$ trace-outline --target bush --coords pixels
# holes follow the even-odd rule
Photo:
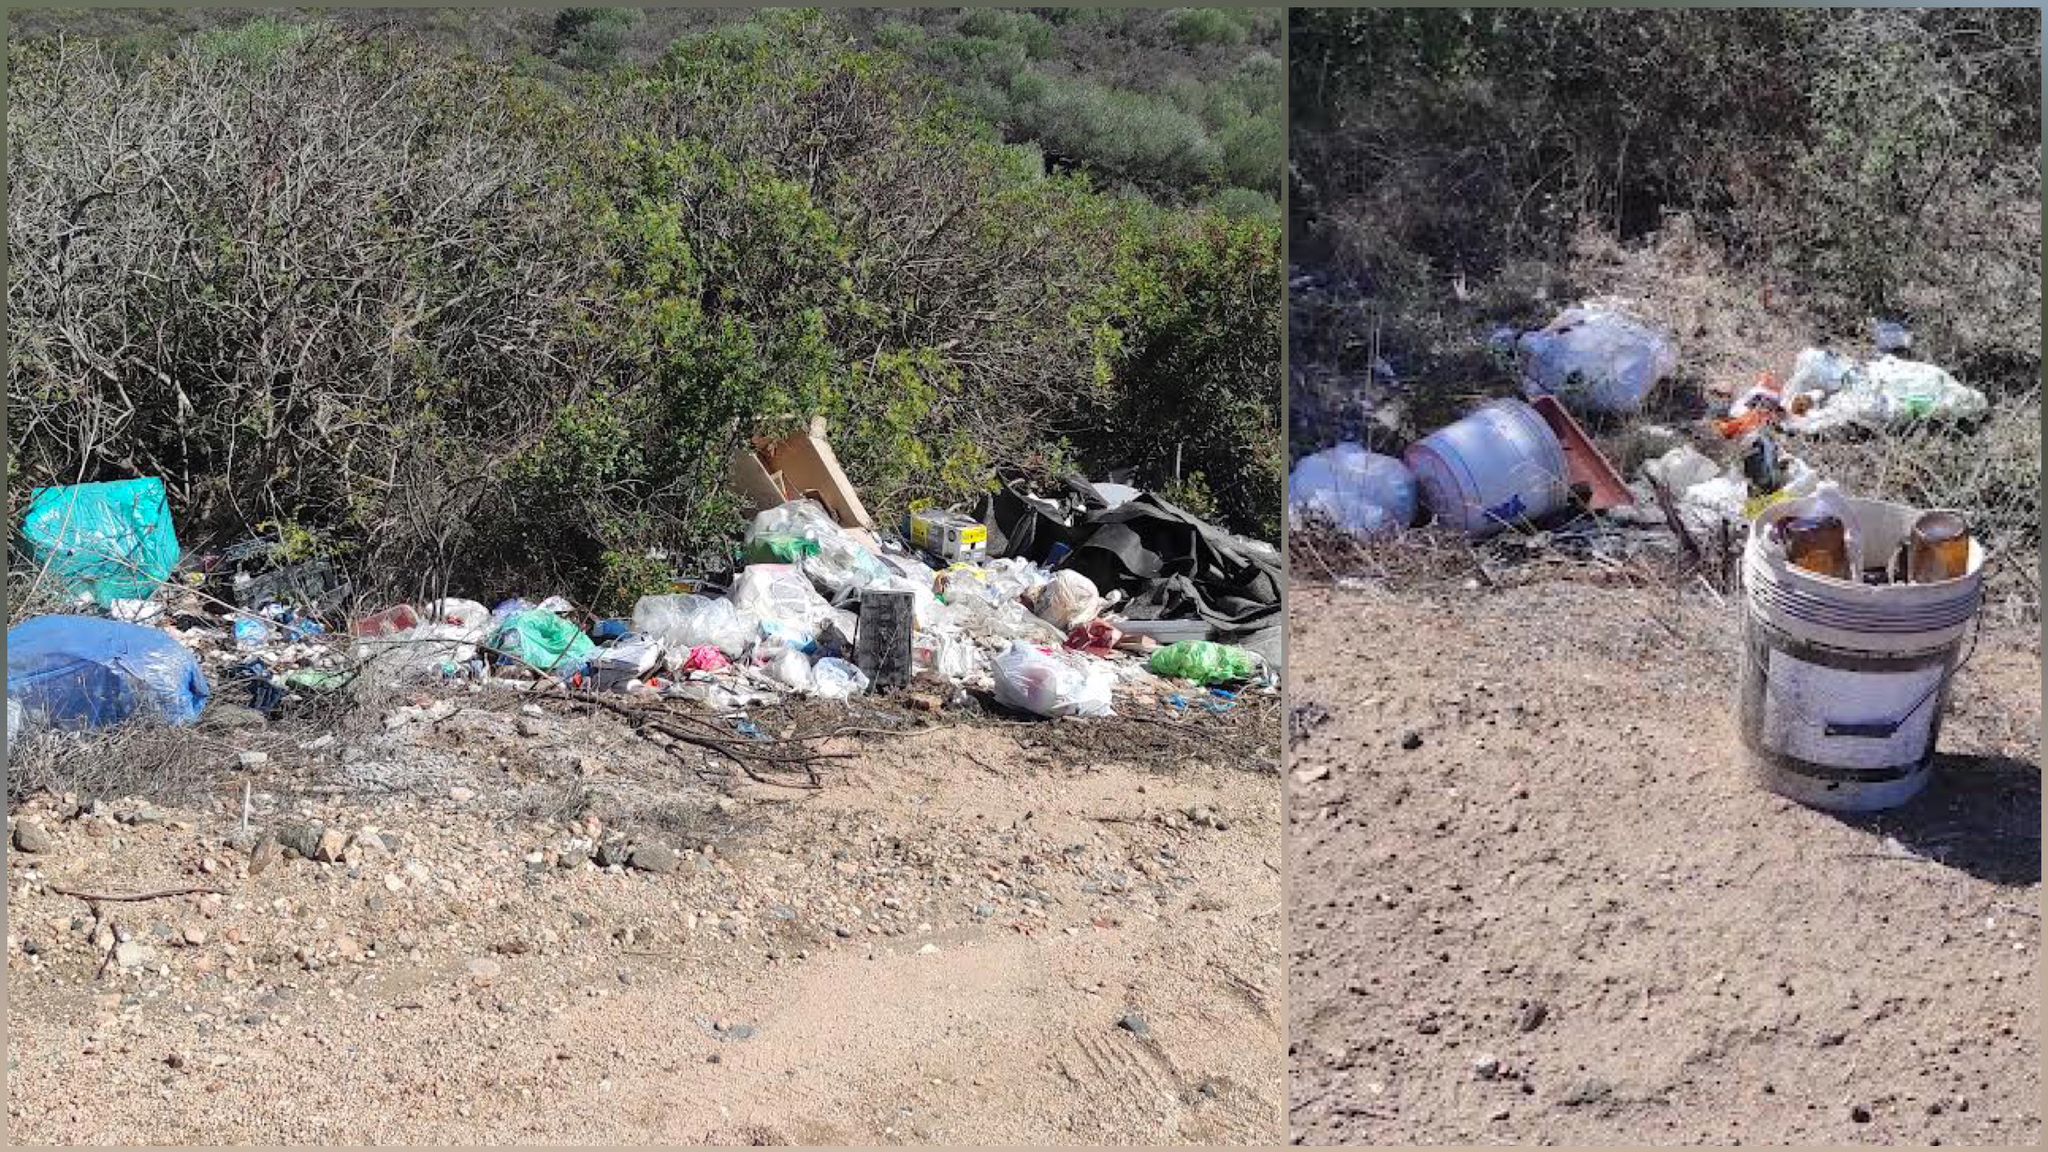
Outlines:
[[[1249,34],[1246,19],[1240,14],[1213,8],[1181,9],[1173,14],[1171,26],[1174,37],[1184,45],[1191,47],[1214,45],[1237,45],[1245,42]]]
[[[1049,55],[1052,43],[1052,28],[1042,19],[1033,13],[996,9],[977,9],[969,12],[960,23],[959,30],[967,36],[993,39],[1017,45],[1032,59],[1042,59]]]
[[[1079,177],[1047,177],[1039,160],[890,59],[859,52],[818,15],[774,13],[679,40],[649,73],[588,76],[563,87],[401,46],[315,33],[261,67],[190,44],[125,73],[97,51],[15,45],[10,80],[15,189],[7,207],[21,267],[11,291],[10,494],[43,484],[143,474],[165,478],[188,547],[231,545],[265,522],[302,526],[381,594],[412,599],[447,585],[484,597],[546,589],[617,607],[667,575],[649,552],[716,567],[741,523],[723,466],[745,440],[826,415],[835,447],[877,516],[890,519],[912,498],[965,502],[986,488],[993,463],[1038,459],[1137,462],[1163,483],[1149,409],[1176,405],[1173,432],[1233,529],[1269,531],[1279,491],[1252,410],[1274,408],[1277,231],[1268,223],[1177,211],[1095,192]],[[112,194],[79,202],[69,190],[103,179]],[[246,163],[281,148],[290,163]]]
[[[555,58],[566,67],[586,71],[602,70],[616,65],[635,25],[641,20],[640,10],[625,8],[596,8],[592,9],[566,9],[557,16],[554,27],[558,42]]]

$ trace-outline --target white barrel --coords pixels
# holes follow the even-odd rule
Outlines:
[[[1868,585],[1815,574],[1791,565],[1768,536],[1775,521],[1808,510],[1803,500],[1767,509],[1751,532],[1744,559],[1746,598],[1739,728],[1751,770],[1765,787],[1804,804],[1840,811],[1873,811],[1905,804],[1927,785],[1956,660],[1981,602],[1982,546],[1972,538],[1967,571],[1960,577],[1935,583]],[[1864,567],[1879,567],[1894,554],[1921,511],[1881,501],[1847,499]]]
[[[1433,433],[1412,445],[1404,456],[1438,522],[1478,539],[1519,521],[1535,519],[1563,507],[1569,497],[1565,456],[1558,438],[1535,409],[1520,400],[1494,400],[1464,418]]]

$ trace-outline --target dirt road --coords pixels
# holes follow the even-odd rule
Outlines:
[[[15,814],[49,833],[48,851],[10,855],[10,1137],[28,1142],[501,1142],[946,1143],[1274,1141],[1283,1128],[1279,795],[1273,768],[1194,753],[1200,738],[1148,756],[1152,725],[945,724],[834,743],[854,752],[816,793],[748,785],[726,792],[664,770],[609,717],[536,720],[470,709],[310,775],[310,781],[407,780],[401,797],[322,799],[307,781],[272,796],[258,823],[311,819],[356,832],[351,861],[273,860],[251,877],[225,805],[144,808],[127,801],[69,819],[40,801]],[[679,852],[670,873],[580,863],[573,846],[587,816],[534,817],[532,799],[564,774],[592,795],[587,812],[627,811]],[[121,893],[216,883],[226,894],[101,906],[131,941],[103,978],[86,904],[49,886]]]
[[[1796,806],[1750,785],[1738,763],[1733,725],[1734,613],[1709,600],[1557,582],[1504,591],[1436,594],[1296,587],[1290,606],[1291,1127],[1299,1143],[2030,1143],[2039,1140],[2039,647],[2026,631],[1990,631],[1958,682],[1935,785],[1908,808],[1856,821]]]

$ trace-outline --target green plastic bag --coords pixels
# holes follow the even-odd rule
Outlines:
[[[596,650],[596,645],[583,631],[567,618],[548,611],[535,609],[517,613],[507,618],[493,637],[490,646],[540,671],[551,672],[581,664]]]
[[[64,596],[89,595],[104,608],[116,600],[150,598],[170,576],[181,557],[162,480],[151,478],[39,489],[33,496],[21,529],[35,566],[48,572]]]
[[[1206,686],[1250,680],[1256,675],[1257,656],[1246,649],[1209,641],[1179,641],[1159,649],[1150,658],[1149,667],[1152,672],[1163,677],[1191,680]]]
[[[747,563],[775,563],[794,564],[806,557],[820,555],[820,545],[817,539],[794,535],[775,534],[756,536],[746,542],[745,557]]]

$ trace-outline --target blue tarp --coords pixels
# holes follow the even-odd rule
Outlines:
[[[22,532],[36,566],[46,569],[67,597],[87,593],[103,607],[118,599],[145,599],[152,596],[173,571],[180,558],[180,548],[174,532],[163,482],[157,478],[38,489],[23,520]]]
[[[105,727],[137,718],[186,725],[197,722],[211,691],[194,655],[169,635],[157,629],[96,617],[53,615],[31,619],[7,632],[7,695],[21,704],[28,725],[72,729]]]

